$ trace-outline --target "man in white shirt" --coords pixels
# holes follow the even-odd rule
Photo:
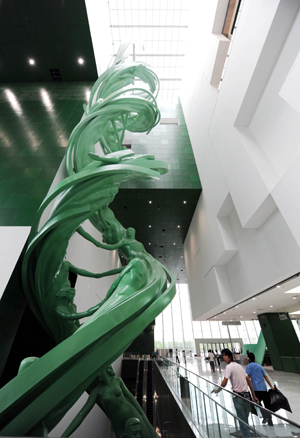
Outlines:
[[[242,436],[246,438],[251,437],[251,433],[250,430],[244,423],[248,424],[248,418],[250,411],[250,404],[246,401],[251,399],[248,387],[250,388],[254,401],[258,403],[251,381],[249,377],[245,372],[242,366],[234,362],[232,352],[228,349],[223,349],[222,354],[223,358],[227,365],[225,371],[223,380],[220,386],[224,388],[227,384],[228,380],[230,380],[232,387],[232,391],[236,393],[242,397],[242,398],[235,396],[233,397],[233,401],[236,411],[238,418],[242,420],[245,423],[239,422]],[[216,393],[222,390],[220,389],[211,391]],[[247,400],[242,400],[244,398]]]
[[[208,354],[210,365],[212,372],[215,372],[215,357],[212,351],[213,350],[208,350]]]

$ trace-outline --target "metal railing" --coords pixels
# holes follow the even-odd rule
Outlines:
[[[300,436],[300,425],[282,416],[263,408],[252,402],[248,401],[236,394],[207,379],[196,374],[182,366],[165,358],[160,358],[155,362],[186,417],[193,425],[201,437],[208,438],[217,438],[224,437],[229,438],[233,436],[256,437],[262,436],[275,437],[279,436],[286,437],[290,437]],[[244,417],[240,417],[241,407],[243,412],[249,412],[248,417],[244,413]],[[223,389],[218,394],[212,393],[213,389]],[[269,420],[264,425],[262,422],[265,418]]]

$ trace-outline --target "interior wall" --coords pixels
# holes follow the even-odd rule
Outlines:
[[[208,3],[192,2],[192,19],[189,40],[189,50],[181,95],[181,101],[203,189],[184,245],[185,257],[194,320],[207,318],[269,287],[299,271],[300,257],[300,231],[297,225],[300,209],[298,168],[300,144],[297,128],[300,116],[298,74],[300,67],[300,41],[298,37],[300,26],[299,2],[295,0],[244,0],[220,90],[211,85],[208,64],[216,61],[216,57],[207,54],[207,48],[213,35],[215,21],[225,0],[216,0]]]

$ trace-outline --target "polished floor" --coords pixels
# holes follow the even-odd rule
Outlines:
[[[290,404],[292,410],[292,414],[283,410],[277,411],[278,414],[295,422],[300,424],[300,399],[299,395],[300,391],[300,374],[289,373],[278,371],[274,371],[272,367],[265,367],[265,370],[270,379],[287,398]],[[225,366],[225,362],[221,362],[221,367],[216,367],[216,371],[214,373],[211,371],[209,363],[202,358],[187,358],[187,369],[216,383],[220,384],[223,378]],[[181,365],[184,365],[183,358],[180,358],[181,361]],[[231,389],[230,382],[226,388]]]

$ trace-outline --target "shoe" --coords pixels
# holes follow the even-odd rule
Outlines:
[[[268,418],[264,418],[262,422],[262,424],[265,424],[269,421]]]

